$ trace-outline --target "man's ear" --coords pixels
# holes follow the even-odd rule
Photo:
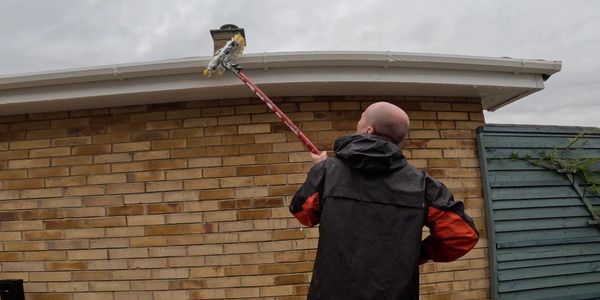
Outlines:
[[[374,134],[374,132],[375,132],[373,127],[371,126],[367,126],[365,131],[366,131],[367,134]]]

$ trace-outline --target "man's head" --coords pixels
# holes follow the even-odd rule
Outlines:
[[[404,139],[408,132],[409,128],[409,117],[402,109],[390,103],[384,102],[377,102],[367,107],[363,113],[357,125],[357,133],[367,133],[386,137],[391,139],[398,144]]]

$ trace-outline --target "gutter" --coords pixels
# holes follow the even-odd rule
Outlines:
[[[451,55],[427,54],[395,52],[337,52],[290,52],[251,54],[246,54],[236,60],[246,69],[267,69],[298,67],[367,67],[440,69],[507,72],[517,74],[527,73],[544,75],[545,80],[561,69],[561,61],[532,60]],[[200,74],[212,57],[192,57],[187,58],[141,63],[117,64],[110,66],[103,66],[4,76],[0,76],[0,91],[9,89],[46,86],[97,81],[114,80],[122,81],[126,79],[157,76],[196,73]]]
[[[329,52],[290,52],[246,54],[237,60],[270,97],[333,95],[407,96],[474,97],[481,99],[482,107],[487,110],[493,110],[544,88],[544,80],[561,69],[560,61],[529,60],[521,59],[395,52],[350,52],[333,51]],[[212,57],[191,57],[178,59],[139,63],[134,63],[21,74],[0,77],[0,116],[28,113],[161,103],[177,101],[196,101],[253,97],[240,81],[227,74],[218,79],[205,78],[201,73]]]

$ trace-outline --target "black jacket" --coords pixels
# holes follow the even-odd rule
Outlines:
[[[418,299],[419,289],[419,264],[431,259],[435,261],[449,261],[457,259],[473,248],[479,237],[471,219],[465,214],[462,202],[454,201],[452,195],[443,184],[424,173],[407,164],[399,146],[380,136],[355,134],[339,138],[333,147],[337,157],[327,159],[314,166],[309,172],[306,181],[294,196],[289,210],[303,225],[314,226],[320,222],[318,247],[308,299],[346,300],[355,299]],[[422,226],[429,226],[431,235],[422,242]]]

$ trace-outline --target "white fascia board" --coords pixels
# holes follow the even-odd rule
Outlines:
[[[543,89],[542,75],[550,75],[560,70],[560,62],[403,53],[381,52],[294,52],[290,53],[252,54],[237,59],[248,75],[271,96],[352,95],[404,95],[481,97],[485,109],[494,109],[527,94]],[[5,115],[68,109],[79,109],[176,101],[238,98],[253,96],[237,78],[227,73],[223,78],[211,79],[204,78],[200,73],[210,58],[187,58],[175,60],[78,69],[4,77],[0,77],[0,115]]]

